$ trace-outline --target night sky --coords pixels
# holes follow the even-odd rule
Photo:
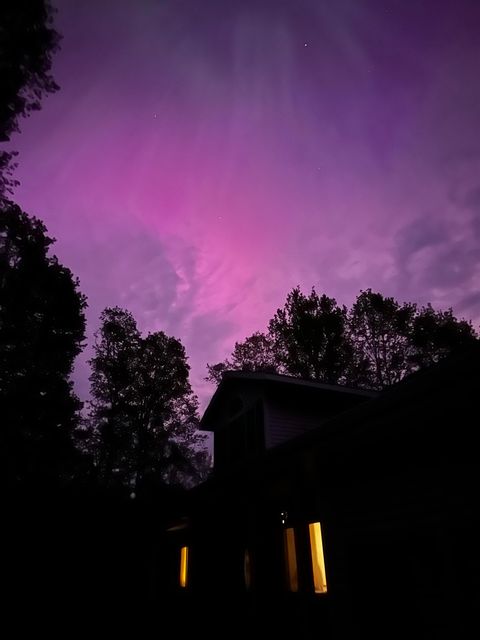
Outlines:
[[[16,201],[27,211],[41,218],[57,241],[54,252],[79,278],[82,292],[88,296],[89,343],[103,307],[118,305],[132,310],[142,331],[162,330],[181,339],[191,360],[193,385],[203,404],[214,389],[203,381],[207,364],[227,357],[235,343],[256,330],[263,330],[292,287],[314,288],[349,306],[361,289],[371,288],[404,301],[431,302],[435,308],[452,307],[457,317],[480,322],[480,1],[470,0],[57,0],[56,29],[63,35],[62,50],[55,56],[54,75],[62,90],[44,100],[42,110],[21,123],[22,133],[13,137],[11,147],[20,150]],[[85,400],[88,394],[88,348],[75,372],[78,393]]]

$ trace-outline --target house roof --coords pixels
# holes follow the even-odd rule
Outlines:
[[[324,469],[326,481],[333,482],[344,473],[376,476],[395,464],[409,468],[416,456],[418,466],[423,469],[444,458],[449,469],[448,478],[453,472],[452,459],[466,469],[464,456],[471,457],[470,463],[477,469],[476,448],[477,425],[473,417],[478,413],[478,390],[480,382],[480,341],[479,343],[443,359],[438,363],[416,372],[395,385],[378,394],[370,402],[363,402],[326,420],[319,429],[309,431],[272,449],[254,463],[250,461],[240,469],[231,469],[230,480],[236,482],[241,478],[242,488],[247,478],[257,492],[259,479],[271,473],[277,473],[278,484],[283,477],[288,484],[290,476],[287,470],[305,466],[305,454]],[[195,490],[203,491],[219,483],[214,475],[205,485],[199,485]],[[221,487],[227,486],[227,478],[222,473]],[[335,385],[318,385],[329,389]]]
[[[282,389],[282,393],[293,393],[299,389],[307,393],[327,393],[331,395],[341,395],[361,397],[367,399],[377,397],[380,392],[369,390],[352,388],[342,385],[330,384],[284,375],[260,372],[238,371],[231,370],[223,373],[222,379],[212,397],[200,421],[200,429],[211,430],[212,424],[215,420],[221,400],[226,391],[245,384],[273,388]]]
[[[305,452],[320,452],[324,463],[323,453],[327,442],[337,446],[347,462],[342,468],[360,466],[362,474],[366,471],[368,455],[373,471],[381,458],[388,467],[393,456],[399,457],[407,466],[407,460],[417,455],[425,467],[429,464],[435,450],[442,447],[453,456],[457,455],[459,446],[471,454],[476,436],[476,422],[469,417],[478,413],[478,390],[480,382],[480,342],[466,349],[462,349],[408,376],[398,383],[386,389],[370,402],[362,403],[325,421],[320,429],[314,429],[278,446],[269,452],[269,457],[273,465],[283,461],[290,465],[297,454],[301,461]],[[329,470],[336,468],[334,462]]]

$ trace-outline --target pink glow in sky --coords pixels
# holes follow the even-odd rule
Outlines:
[[[476,0],[334,0],[82,0],[57,0],[57,28],[63,35],[62,49],[55,57],[54,74],[62,90],[45,100],[41,111],[22,123],[22,132],[11,141],[20,152],[16,200],[27,211],[41,218],[57,241],[56,254],[77,276],[88,299],[89,344],[103,307],[117,305],[131,309],[143,331],[163,330],[181,339],[189,353],[194,387],[203,403],[213,390],[204,380],[206,364],[225,358],[236,340],[263,329],[292,286],[312,287],[349,305],[362,288],[372,288],[397,298],[447,308],[478,325],[480,318],[480,3]],[[88,393],[88,348],[76,371],[77,390],[84,400]]]

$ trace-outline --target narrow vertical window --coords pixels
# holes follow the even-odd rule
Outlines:
[[[327,593],[327,584],[322,539],[321,526],[319,522],[309,524],[312,569],[314,586],[315,593]]]
[[[246,548],[244,555],[244,576],[245,586],[247,590],[250,590],[252,582],[251,565],[251,558],[250,551]]]
[[[183,546],[180,551],[180,570],[179,579],[180,587],[185,588],[187,587],[188,571],[188,546]]]
[[[286,528],[284,531],[284,545],[285,561],[287,584],[287,588],[293,592],[298,592],[298,578],[297,563],[295,541],[295,533],[293,528]]]

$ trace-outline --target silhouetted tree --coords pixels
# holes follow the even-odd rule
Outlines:
[[[236,370],[253,371],[271,373],[278,373],[279,369],[272,339],[266,334],[260,332],[256,332],[248,337],[242,342],[236,342],[231,358],[219,363],[212,365],[207,364],[208,375],[205,380],[209,381],[219,383],[224,371],[229,370]]]
[[[313,287],[309,296],[304,295],[298,286],[288,294],[284,307],[278,310],[269,323],[269,333],[274,345],[274,351],[281,370],[290,375],[331,383],[337,383],[345,381],[345,373],[350,365],[352,351],[348,336],[347,317],[347,309],[336,304],[336,300],[325,295],[319,296]]]
[[[368,289],[360,293],[350,312],[349,320],[351,336],[357,362],[364,364],[361,372],[354,372],[354,378],[357,384],[379,389],[392,385],[419,368],[430,365],[456,349],[463,348],[477,341],[475,331],[470,323],[455,318],[451,309],[445,312],[434,310],[430,304],[419,310],[415,304],[411,303],[400,304],[394,299]]]
[[[9,450],[9,480],[14,483],[27,481],[68,479],[71,475],[76,456],[72,438],[81,404],[73,392],[70,377],[75,357],[81,351],[85,328],[84,310],[86,306],[85,297],[78,291],[78,282],[67,268],[60,264],[55,256],[49,255],[49,249],[54,241],[46,235],[46,228],[40,220],[29,216],[12,203],[4,202],[0,207],[0,409],[3,443]]]
[[[413,321],[411,337],[413,348],[413,353],[411,361],[414,368],[424,367],[433,364],[456,349],[466,348],[478,342],[475,331],[469,322],[455,318],[451,308],[445,311],[435,311],[430,304],[418,311]]]
[[[362,372],[357,378],[356,382],[373,388],[380,389],[400,381],[406,375],[411,372],[412,342],[411,338],[413,321],[416,313],[416,305],[408,303],[401,305],[391,297],[385,297],[379,293],[374,293],[369,289],[360,293],[353,306],[349,316],[350,336],[355,349],[356,361],[363,364]]]
[[[27,116],[32,112],[40,109],[42,98],[47,94],[56,91],[58,87],[50,72],[52,55],[59,47],[60,36],[52,27],[53,16],[54,12],[48,0],[3,0],[0,4],[0,142],[9,141],[12,133],[19,130],[19,118]],[[10,194],[16,183],[12,176],[15,152],[2,150],[0,154],[0,200]]]
[[[148,484],[186,483],[203,478],[204,471],[201,445],[204,439],[196,430],[198,423],[198,402],[189,384],[189,368],[185,351],[180,341],[161,332],[151,333],[142,339],[131,312],[116,307],[105,309],[101,316],[102,325],[97,335],[94,357],[91,361],[92,418],[98,441],[98,463],[101,479],[109,485],[122,485],[140,492]]]
[[[318,296],[314,288],[307,297],[296,287],[287,296],[285,304],[270,321],[268,335],[258,333],[235,345],[231,358],[213,365],[207,365],[208,373],[207,380],[218,383],[224,371],[231,369],[251,371],[266,370],[324,382],[379,389],[394,384],[413,371],[433,363],[456,349],[467,347],[478,340],[471,323],[454,318],[452,311],[436,311],[429,305],[420,309],[413,303],[398,303],[394,298],[386,297],[369,289],[360,293],[349,311],[325,295]]]
[[[139,350],[141,338],[134,317],[127,311],[117,307],[105,309],[100,316],[101,324],[99,331],[96,335],[95,356],[91,361],[92,373],[90,378],[94,424],[95,430],[91,433],[95,443],[101,447],[93,447],[92,451],[96,456],[100,475],[107,484],[118,481],[126,483],[131,473],[131,431],[135,413],[134,401],[136,392],[135,383],[135,376],[138,365]]]

